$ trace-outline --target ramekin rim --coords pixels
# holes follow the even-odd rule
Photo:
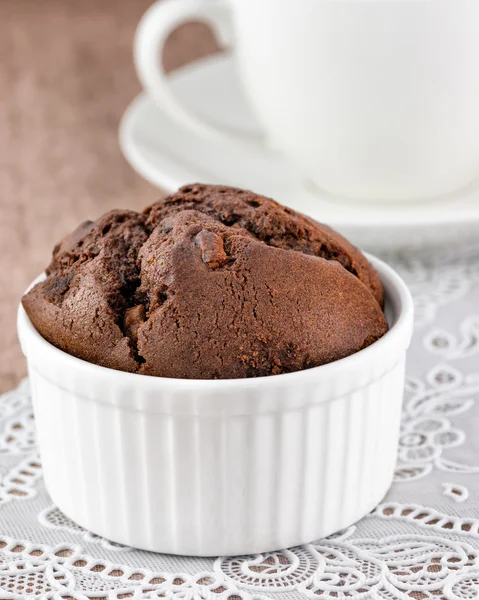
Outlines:
[[[22,329],[30,335],[49,352],[58,358],[71,363],[75,363],[77,367],[98,375],[103,378],[110,377],[122,378],[126,381],[134,381],[139,385],[155,385],[179,387],[190,389],[199,388],[206,390],[213,387],[215,391],[233,386],[246,388],[285,383],[291,383],[293,379],[314,377],[320,369],[322,376],[354,367],[368,361],[370,356],[379,351],[386,345],[391,345],[396,338],[402,343],[404,351],[408,348],[412,333],[413,311],[413,302],[411,294],[404,281],[394,269],[380,259],[368,253],[364,253],[373,266],[378,272],[385,289],[386,299],[388,295],[388,288],[395,291],[399,300],[398,316],[393,324],[383,336],[367,347],[341,359],[311,368],[282,374],[256,377],[229,379],[199,379],[171,378],[148,375],[117,370],[86,361],[70,354],[58,348],[49,342],[35,329],[20,301],[18,311],[17,320],[20,340],[23,348]]]

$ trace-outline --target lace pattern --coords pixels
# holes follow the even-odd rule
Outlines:
[[[44,487],[27,381],[0,399],[0,599],[77,600],[118,600],[129,597],[138,600],[164,598],[194,600],[288,600],[304,598],[342,600],[479,600],[479,500],[477,496],[479,469],[479,448],[477,430],[479,419],[479,311],[479,251],[473,250],[468,255],[452,259],[446,252],[430,257],[386,257],[402,274],[412,289],[416,306],[416,329],[409,359],[407,385],[395,483],[382,504],[360,522],[328,538],[304,546],[261,555],[204,559],[155,555],[116,544],[85,531],[52,506]]]

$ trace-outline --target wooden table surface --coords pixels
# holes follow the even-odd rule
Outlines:
[[[137,176],[122,157],[117,141],[118,123],[128,103],[141,90],[133,70],[131,47],[135,26],[151,0],[83,0],[76,2],[61,0],[1,0],[0,5],[0,358],[0,393],[12,388],[26,373],[26,365],[16,337],[16,308],[23,291],[31,280],[47,266],[53,244],[84,219],[93,218],[114,207],[140,209],[157,198],[161,193]],[[216,49],[209,32],[202,25],[191,24],[183,27],[171,36],[164,57],[165,65],[169,70]]]

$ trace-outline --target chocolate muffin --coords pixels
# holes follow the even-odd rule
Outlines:
[[[55,247],[45,280],[37,284],[22,298],[23,305],[34,326],[45,339],[66,352],[90,362],[115,369],[162,377],[208,379],[238,378],[280,374],[321,365],[353,354],[380,338],[389,329],[383,312],[383,289],[376,272],[359,250],[330,228],[252,192],[227,187],[195,184],[183,187],[177,193],[152,205],[141,214],[131,211],[111,211],[94,222],[85,222]]]

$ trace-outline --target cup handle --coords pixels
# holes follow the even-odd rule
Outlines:
[[[263,138],[251,135],[231,132],[206,122],[182,106],[172,93],[168,79],[159,59],[162,55],[164,45],[169,35],[179,26],[185,22],[195,20],[206,22],[212,29],[219,43],[224,46],[230,45],[231,33],[231,15],[227,0],[164,0],[150,7],[143,16],[137,28],[134,43],[134,59],[138,76],[144,88],[157,105],[174,119],[200,136],[216,142],[239,144],[256,149],[264,147]]]

